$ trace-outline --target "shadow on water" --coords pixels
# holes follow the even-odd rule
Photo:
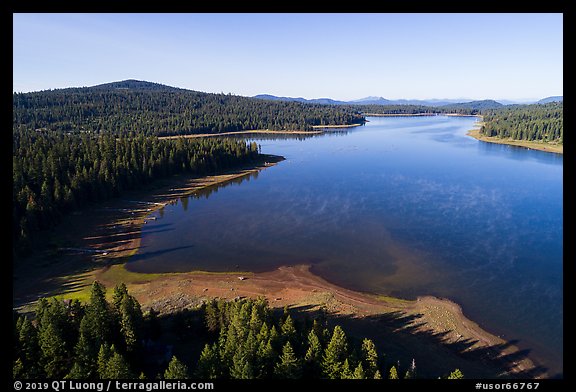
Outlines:
[[[520,146],[501,144],[479,141],[477,144],[479,151],[484,155],[492,156],[502,158],[511,159],[517,161],[534,161],[541,163],[555,165],[563,165],[563,155],[558,153],[554,153],[535,150]]]
[[[145,260],[151,258],[163,255],[169,253],[186,249],[193,248],[193,245],[187,245],[185,246],[181,246],[170,248],[165,248],[157,251],[145,252],[141,252],[131,257],[129,262],[126,266],[127,269],[130,270],[129,266],[134,263]]]
[[[449,331],[438,333],[431,331],[421,319],[422,315],[418,314],[414,315],[399,311],[363,317],[327,313],[324,309],[313,308],[308,305],[291,308],[300,322],[309,323],[313,318],[325,319],[330,326],[341,325],[354,346],[359,347],[363,338],[372,339],[378,348],[381,365],[388,369],[393,365],[400,368],[399,374],[404,374],[414,360],[416,364],[418,376],[422,378],[435,378],[448,374],[457,368],[463,372],[466,378],[521,378],[530,379],[549,376],[545,367],[538,365],[520,371],[516,369],[518,362],[529,358],[530,350],[510,350],[511,346],[517,345],[518,340],[511,340],[505,343],[488,346],[479,346],[477,340],[464,339],[454,342],[448,340]],[[555,378],[562,378],[561,374],[551,376]]]

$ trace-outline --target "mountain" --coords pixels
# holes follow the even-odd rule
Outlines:
[[[311,100],[300,97],[296,98],[290,97],[280,97],[272,95],[266,94],[262,94],[252,97],[259,99],[277,101],[292,102],[296,102],[318,104],[326,104],[333,105],[346,104],[349,102],[333,100],[328,98],[309,99]]]
[[[126,80],[113,82],[87,87],[73,87],[51,90],[47,90],[46,92],[60,93],[65,92],[76,92],[89,90],[90,91],[98,90],[99,91],[144,91],[167,92],[177,92],[192,91],[152,82],[130,79]]]
[[[563,96],[552,96],[551,97],[543,98],[535,103],[542,104],[553,102],[563,102]]]
[[[348,101],[349,104],[370,105],[391,105],[392,103],[391,101],[382,97],[377,97],[371,96],[364,98],[360,99],[351,101]]]
[[[504,105],[496,101],[492,100],[481,100],[479,101],[475,101],[445,105],[440,106],[441,108],[446,109],[467,109],[478,110],[493,109],[497,109],[503,107]]]
[[[307,103],[337,105],[411,105],[437,107],[442,107],[452,105],[464,105],[460,108],[474,108],[479,107],[488,108],[494,108],[502,106],[502,104],[493,100],[477,101],[468,101],[465,99],[430,99],[426,100],[408,99],[390,100],[382,97],[374,96],[370,96],[359,99],[348,101],[340,101],[327,98],[311,99],[286,97],[282,97],[266,94],[255,95],[254,98],[277,101],[284,101],[289,102],[293,101]]]
[[[311,131],[315,125],[334,125],[363,123],[365,119],[356,109],[343,105],[305,105],[301,103],[264,100],[228,94],[215,94],[177,88],[156,83],[134,80],[125,80],[88,87],[59,89],[25,93],[13,93],[13,126],[32,130],[41,129],[66,132],[107,133],[123,136],[136,132],[146,135],[168,136],[186,134],[235,132],[258,129],[266,129],[284,131]]]

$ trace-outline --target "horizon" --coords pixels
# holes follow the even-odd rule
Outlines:
[[[128,81],[134,81],[159,84],[169,87],[181,88],[191,91],[214,94],[229,94],[251,98],[262,95],[267,95],[282,98],[292,98],[296,99],[301,98],[308,100],[321,99],[331,99],[336,101],[351,102],[365,100],[369,98],[377,99],[382,98],[392,101],[404,100],[405,101],[411,101],[415,100],[420,101],[456,101],[459,103],[463,103],[475,101],[492,100],[499,102],[529,103],[537,101],[542,99],[559,96],[563,96],[562,94],[546,96],[547,97],[523,98],[514,99],[504,98],[496,98],[490,97],[474,99],[465,97],[451,98],[442,97],[424,98],[395,98],[379,96],[366,96],[345,101],[326,96],[313,97],[293,96],[292,97],[275,95],[266,93],[259,93],[252,96],[241,95],[232,93],[203,91],[185,88],[175,85],[169,85],[158,81],[140,80],[132,78],[127,78],[129,79],[118,80],[87,86],[88,85],[76,86],[70,86],[53,88],[49,88],[41,90],[25,91],[13,91],[13,93],[30,93],[48,91],[71,88],[90,88],[104,84]]]
[[[351,101],[373,96],[394,100],[485,100],[528,102],[563,94],[563,14],[13,14],[13,92],[29,92],[63,88],[91,86],[128,79],[143,80],[196,91],[252,97],[259,94],[310,99],[328,98],[341,101]]]

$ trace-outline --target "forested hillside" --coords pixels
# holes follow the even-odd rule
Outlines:
[[[53,227],[63,214],[84,206],[86,202],[102,200],[119,195],[125,190],[138,188],[156,179],[178,173],[200,175],[230,168],[254,160],[258,156],[257,146],[247,146],[244,142],[213,140],[194,141],[190,140],[159,141],[157,136],[199,133],[214,133],[255,129],[292,130],[312,130],[313,125],[349,124],[363,122],[364,118],[351,109],[291,102],[272,102],[230,95],[201,93],[142,81],[129,80],[91,87],[59,89],[30,93],[14,93],[13,98],[13,246],[16,254],[30,247],[36,231]]]
[[[144,314],[140,305],[123,283],[115,287],[110,303],[106,299],[105,287],[94,281],[88,303],[82,304],[76,300],[65,302],[54,298],[40,300],[33,318],[15,315],[13,327],[13,377],[19,379],[49,378],[98,379],[160,378],[169,379],[285,379],[316,378],[339,379],[418,378],[415,362],[401,368],[393,358],[382,359],[381,347],[377,347],[371,339],[351,340],[340,326],[328,327],[325,319],[319,317],[306,322],[286,308],[282,314],[272,310],[264,299],[213,300],[193,310],[181,311],[162,318],[152,310]],[[463,378],[462,373],[456,369],[452,373],[438,376],[449,378]],[[176,336],[179,348],[172,345]]]
[[[312,126],[363,123],[365,118],[352,108],[294,102],[271,101],[224,94],[212,94],[174,88],[146,82],[124,81],[94,87],[74,88],[27,93],[14,93],[13,98],[13,122],[15,128],[32,130],[43,129],[71,132],[112,133],[117,136],[133,133],[159,136],[204,133],[216,133],[259,129],[282,130],[312,130]]]
[[[481,114],[485,110],[503,107],[503,105],[493,100],[483,100],[481,101],[476,101],[438,106],[412,105],[359,105],[355,106],[363,113],[376,114],[450,114],[473,115]]]
[[[563,102],[552,102],[545,104],[523,105],[517,105],[507,106],[497,110],[491,110],[483,112],[484,123],[481,129],[480,133],[485,135],[520,140],[552,142],[563,143]]]
[[[21,131],[13,132],[13,193],[12,202],[13,246],[16,253],[29,250],[37,231],[50,228],[57,224],[63,215],[80,208],[92,201],[104,200],[121,194],[124,190],[136,189],[157,179],[179,173],[198,174],[213,173],[253,161],[258,158],[258,146],[254,143],[247,145],[245,141],[221,139],[191,139],[161,140],[153,136],[124,137],[117,138],[110,134],[98,136],[89,134],[73,135],[55,131]]]

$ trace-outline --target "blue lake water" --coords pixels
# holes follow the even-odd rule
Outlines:
[[[271,270],[281,265],[312,264],[312,271],[332,282],[353,289],[409,298],[428,294],[449,298],[461,304],[466,315],[490,331],[508,340],[514,339],[554,375],[562,373],[563,310],[562,285],[563,237],[563,159],[561,155],[481,142],[465,135],[474,125],[475,117],[371,117],[365,126],[305,139],[255,139],[262,147],[262,152],[285,156],[286,160],[255,175],[181,200],[155,213],[158,218],[144,226],[141,251],[130,262],[129,269],[144,272],[204,270]]]

